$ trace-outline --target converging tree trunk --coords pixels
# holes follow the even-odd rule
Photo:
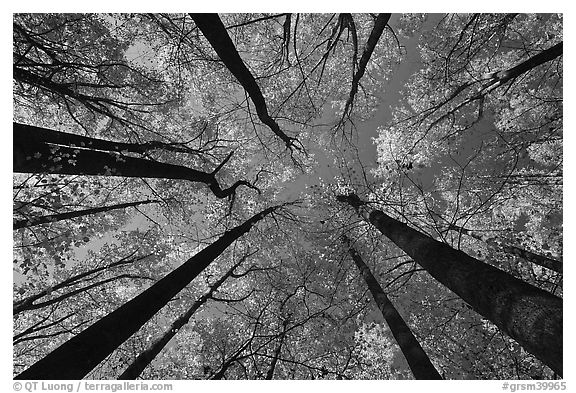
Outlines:
[[[511,80],[516,78],[532,69],[537,67],[540,65],[553,60],[557,58],[563,54],[563,42],[559,42],[559,43],[537,54],[518,64],[512,68],[491,74],[490,77],[494,79],[497,86],[501,86]]]
[[[278,343],[274,351],[274,354],[267,372],[265,379],[268,380],[272,380],[274,376],[275,370],[280,356],[286,333],[287,326],[289,322],[289,319],[285,319],[282,324],[282,331],[280,334]]]
[[[365,281],[376,303],[388,325],[403,354],[406,359],[415,379],[436,380],[443,379],[434,366],[407,324],[391,302],[370,270],[354,247],[350,244],[350,240],[344,235],[342,240],[348,249],[349,253]]]
[[[252,74],[244,63],[226,30],[226,28],[217,14],[193,14],[189,14],[199,29],[208,41],[226,67],[236,78],[250,97],[255,107],[257,115],[261,122],[268,126],[276,136],[278,136],[285,144],[289,148],[293,148],[293,143],[296,139],[288,136],[281,130],[277,122],[269,115],[268,108],[261,90]]]
[[[378,210],[369,211],[363,207],[367,204],[361,201],[355,194],[345,196],[338,196],[338,200],[348,203],[363,215],[368,213],[368,219],[378,230],[392,241],[437,280],[464,300],[477,312],[492,322],[558,374],[562,376],[563,354],[563,312],[562,299],[527,283],[513,276],[417,231]]]
[[[170,164],[147,159],[131,157],[115,152],[85,149],[80,147],[70,147],[72,142],[66,144],[66,146],[36,141],[29,133],[19,133],[17,128],[13,130],[14,144],[13,167],[14,172],[25,173],[46,173],[76,175],[92,175],[130,177],[175,179],[187,180],[206,184],[217,198],[225,198],[233,195],[238,187],[242,185],[258,190],[246,180],[237,181],[230,188],[222,189],[216,178],[216,174],[231,157],[231,152],[215,170],[209,173],[178,165]]]
[[[54,222],[90,215],[103,212],[146,204],[160,202],[156,200],[145,200],[143,201],[139,201],[94,208],[63,213],[30,218],[14,222],[13,227],[14,230]]]
[[[198,300],[194,302],[190,308],[173,322],[168,330],[160,337],[151,343],[148,348],[138,355],[127,368],[118,378],[120,380],[136,379],[177,333],[182,327],[188,323],[190,319],[197,310],[211,298],[214,293],[234,272],[234,270],[242,264],[246,258],[246,255],[235,264],[221,277],[213,284],[210,287],[209,291],[202,295]]]
[[[358,90],[361,78],[362,78],[366,70],[369,61],[383,32],[389,21],[391,14],[387,13],[388,14],[378,14],[374,22],[373,28],[368,38],[363,52],[361,56],[357,71],[354,74],[352,80],[352,86],[349,95],[349,97],[346,102],[342,117],[342,122],[349,113],[353,105],[355,96]]]
[[[562,274],[563,269],[563,265],[561,261],[541,255],[505,242],[502,240],[492,237],[483,236],[473,231],[454,225],[450,225],[449,229],[454,230],[467,235],[471,237],[484,242],[489,246],[498,248],[507,253],[521,258],[525,260],[538,265]]]
[[[174,152],[189,153],[194,151],[180,143],[166,143],[158,141],[150,141],[142,143],[130,143],[111,141],[58,131],[40,127],[13,122],[14,133],[18,133],[19,137],[31,142],[56,144],[65,146],[91,149],[122,153],[122,152],[143,153],[154,150],[161,149]]]
[[[137,331],[226,249],[232,243],[247,232],[259,221],[279,208],[278,206],[268,208],[253,216],[242,224],[227,231],[217,240],[199,252],[176,269],[140,294],[66,342],[14,378],[16,379],[81,379],[110,354],[120,345]]]

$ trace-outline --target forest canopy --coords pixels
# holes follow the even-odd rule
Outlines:
[[[29,14],[13,14],[13,375],[19,379],[561,379],[563,371],[563,229],[563,19],[561,14],[385,14],[381,13],[175,14]]]

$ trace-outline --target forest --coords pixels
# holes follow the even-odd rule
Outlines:
[[[98,380],[275,380],[413,380],[553,380],[563,378],[563,204],[563,14],[387,14],[381,13],[109,14],[13,13],[13,375],[16,380]]]

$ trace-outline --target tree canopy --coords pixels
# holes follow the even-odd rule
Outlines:
[[[13,14],[13,250],[14,377],[24,379],[553,379],[562,378],[563,19],[561,14],[302,14],[33,14]]]

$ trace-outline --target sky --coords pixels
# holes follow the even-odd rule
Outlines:
[[[369,120],[357,123],[357,145],[361,162],[367,170],[377,168],[377,150],[373,140],[378,136],[378,128],[392,120],[392,109],[399,104],[402,97],[401,90],[412,75],[422,67],[418,46],[420,32],[409,38],[398,36],[399,40],[405,51],[405,55],[399,65],[394,68],[384,90],[378,95],[379,103],[378,107]],[[335,158],[327,150],[311,150],[317,161],[317,165],[312,175],[304,174],[298,176],[290,183],[286,184],[284,198],[295,198],[308,187],[318,184],[321,180],[325,183],[330,183],[339,173],[339,169],[335,167],[334,162]],[[422,33],[433,27],[438,20],[438,15],[428,15],[421,29]],[[389,23],[391,27],[395,27],[400,14],[393,14]],[[390,45],[383,38],[379,45]]]

